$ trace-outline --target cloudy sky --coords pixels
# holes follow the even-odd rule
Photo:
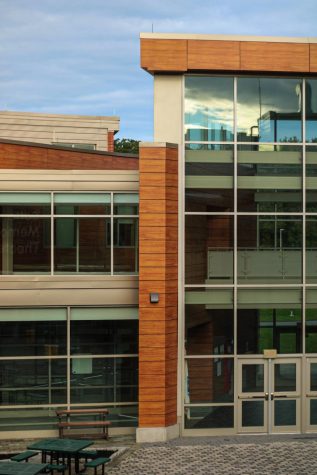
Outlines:
[[[154,32],[270,35],[279,36],[317,36],[317,0],[198,0],[19,0],[0,0],[0,110],[101,115],[119,115],[122,119],[120,136],[144,140],[152,140],[152,98],[153,78],[139,68],[139,32],[151,32],[153,23]]]

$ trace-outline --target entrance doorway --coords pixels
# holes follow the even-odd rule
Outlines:
[[[300,398],[301,394],[300,367],[301,360],[298,358],[283,358],[265,359],[245,358],[238,361],[238,429],[240,433],[273,433],[300,432],[301,422]]]

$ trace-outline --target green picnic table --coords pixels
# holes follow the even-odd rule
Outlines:
[[[49,465],[45,463],[25,463],[10,461],[12,462],[0,462],[0,475],[35,475],[39,473],[45,469]]]
[[[76,439],[45,439],[36,442],[26,447],[31,450],[38,450],[42,452],[42,462],[46,461],[46,454],[56,453],[67,458],[67,462],[69,474],[71,474],[71,459],[73,458],[75,462],[75,474],[79,473],[79,457],[78,453],[82,450],[92,445],[93,445],[94,441],[90,440]]]

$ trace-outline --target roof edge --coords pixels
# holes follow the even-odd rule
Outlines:
[[[61,150],[73,153],[83,153],[99,155],[106,156],[114,156],[126,158],[139,158],[139,154],[133,154],[116,152],[112,152],[96,150],[90,150],[78,148],[71,148],[71,147],[48,144],[32,142],[11,140],[9,139],[4,139],[0,138],[0,144],[8,144],[22,146],[34,147],[48,149],[57,150]]]
[[[206,40],[225,41],[266,42],[289,43],[303,43],[307,44],[312,43],[317,43],[317,37],[285,37],[267,36],[237,35],[215,34],[203,34],[169,33],[152,33],[140,32],[140,39],[160,39],[179,40],[183,39],[188,40]]]

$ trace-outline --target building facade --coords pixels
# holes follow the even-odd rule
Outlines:
[[[141,143],[139,157],[0,140],[1,274],[0,278],[1,374],[0,437],[21,436],[21,421],[30,436],[56,434],[55,408],[109,406],[113,432],[136,430],[137,441],[161,441],[177,436],[256,433],[308,433],[317,431],[317,75],[317,39],[299,38],[224,37],[209,35],[170,35],[141,34],[141,66],[154,76],[154,143]]]
[[[178,282],[178,349],[167,344],[175,327],[164,324],[157,331],[165,336],[165,352],[159,364],[159,351],[154,366],[155,336],[151,355],[140,369],[139,436],[169,437],[179,430],[184,435],[202,434],[311,432],[317,429],[317,287],[316,234],[317,86],[317,40],[308,38],[270,38],[199,35],[141,34],[141,66],[154,76],[154,141],[174,143],[178,148],[178,239],[178,259],[173,270]],[[148,400],[146,383],[151,366],[164,374],[167,399],[154,403]],[[145,207],[140,181],[140,257],[143,246],[142,214]],[[153,165],[140,150],[140,164],[145,174]],[[140,304],[140,334],[150,315],[143,313]],[[176,176],[171,174],[169,183],[165,180],[167,193]],[[142,259],[140,259],[140,294],[142,286]],[[177,403],[172,388],[177,384]],[[173,363],[176,354],[178,374]]]
[[[76,115],[54,114],[7,111],[0,111],[0,138],[9,140],[65,146],[76,148],[83,148],[89,150],[96,150],[114,152],[114,136],[119,130],[120,119],[116,116],[90,116]]]
[[[138,157],[112,153],[87,151],[52,146],[0,140],[0,274],[0,438],[15,438],[57,435],[55,408],[109,406],[112,433],[135,431],[137,425],[138,375]]]

